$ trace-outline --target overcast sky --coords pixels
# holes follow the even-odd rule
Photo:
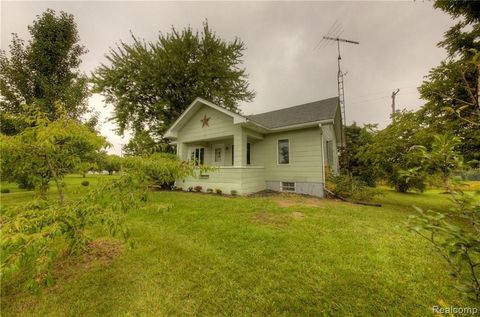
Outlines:
[[[343,70],[348,73],[345,79],[345,91],[347,122],[378,123],[383,127],[389,120],[392,91],[401,88],[397,98],[397,108],[416,109],[422,104],[416,89],[430,69],[446,57],[445,50],[435,47],[453,21],[442,11],[433,9],[431,2],[416,1],[398,2],[135,2],[9,2],[1,1],[1,48],[5,49],[11,39],[11,33],[17,33],[22,39],[28,39],[27,26],[47,8],[66,11],[74,15],[82,43],[90,51],[83,57],[82,70],[89,74],[101,63],[105,61],[105,53],[120,40],[130,41],[129,32],[147,40],[155,40],[159,32],[168,33],[172,25],[179,29],[189,25],[198,29],[207,18],[211,27],[222,39],[231,40],[236,36],[245,42],[247,48],[244,58],[251,88],[257,92],[257,96],[253,102],[240,105],[244,114],[253,114],[327,98],[337,95],[337,53],[335,44],[319,43],[323,35],[329,33],[360,42],[360,45],[341,45]],[[89,103],[101,113],[102,125],[101,131],[113,145],[109,152],[120,153],[121,144],[127,143],[128,136],[124,138],[114,135],[114,124],[105,122],[113,108],[104,104],[101,96],[93,95]]]

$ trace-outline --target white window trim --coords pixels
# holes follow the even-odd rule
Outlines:
[[[276,144],[276,149],[277,165],[281,166],[290,165],[291,161],[290,141],[290,139],[288,138],[278,138]],[[288,163],[279,163],[279,141],[281,140],[287,140],[288,142]]]
[[[225,153],[226,155],[225,144],[223,143],[220,143],[216,144],[212,144],[212,165],[220,164],[216,166],[224,166],[225,162]],[[216,162],[215,159],[215,149],[216,149],[219,148],[221,149],[221,160],[220,162]]]
[[[204,146],[192,146],[188,148],[190,149],[188,153],[189,153],[189,161],[192,161],[192,151],[196,151],[196,149],[203,149],[204,155],[204,160],[203,164],[199,164],[201,163],[199,162],[198,166],[205,165],[205,159],[206,151]]]

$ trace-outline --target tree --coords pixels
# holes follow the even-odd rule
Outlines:
[[[114,105],[114,118],[119,127],[119,133],[123,133],[127,129],[132,129],[135,135],[145,133],[156,142],[162,142],[163,133],[178,117],[195,98],[201,97],[237,112],[237,102],[242,101],[251,101],[255,95],[253,91],[249,90],[246,71],[242,66],[242,60],[245,44],[237,38],[228,42],[218,37],[205,22],[201,33],[195,32],[189,27],[179,31],[173,28],[170,34],[160,34],[156,42],[145,42],[132,35],[133,43],[120,42],[115,49],[111,49],[107,57],[109,64],[103,64],[95,70],[93,75],[94,91],[103,94],[107,102]]]
[[[423,191],[425,187],[425,183],[426,175],[422,174],[419,166],[418,157],[410,149],[416,145],[426,145],[430,144],[431,136],[418,112],[404,111],[395,113],[393,122],[384,129],[375,133],[369,142],[359,147],[356,157],[363,166],[368,166],[375,170],[378,176],[384,179],[399,192],[405,192],[412,189]],[[408,174],[404,171],[410,171]]]
[[[460,149],[466,160],[480,159],[479,147],[480,149],[480,127],[478,123],[480,118],[480,104],[479,100],[480,92],[480,43],[478,39],[480,35],[480,25],[479,4],[473,1],[437,1],[434,6],[448,13],[454,18],[460,18],[458,22],[445,33],[444,38],[438,45],[446,49],[449,57],[437,67],[432,69],[419,89],[422,98],[427,101],[421,112],[425,122],[437,133],[442,134],[446,131],[461,138],[462,142]]]
[[[111,175],[115,172],[117,172],[121,170],[122,164],[122,158],[116,155],[106,155],[101,164],[100,164],[102,169],[105,170]]]
[[[26,44],[14,33],[9,49],[9,57],[4,50],[0,51],[0,88],[2,92],[0,107],[1,132],[10,135],[17,134],[29,125],[24,122],[19,122],[17,115],[26,114],[24,105],[35,105],[52,120],[58,119],[60,115],[54,105],[56,101],[63,102],[67,116],[79,120],[88,110],[86,99],[89,95],[87,77],[79,72],[81,57],[86,51],[85,47],[79,44],[79,37],[73,15],[62,12],[58,15],[49,8],[28,27],[32,39]]]
[[[363,127],[358,127],[355,122],[351,125],[345,127],[346,141],[346,146],[342,147],[339,159],[340,167],[340,172],[343,174],[348,174],[372,187],[375,186],[376,179],[378,175],[376,170],[372,168],[372,165],[364,163],[359,156],[359,149],[371,142],[375,132],[376,125],[366,125]]]
[[[104,138],[91,131],[88,127],[69,117],[66,113],[61,103],[57,103],[55,112],[60,115],[59,119],[52,121],[48,118],[48,115],[33,107],[28,112],[33,114],[25,119],[31,126],[14,136],[0,134],[1,166],[1,174],[3,179],[10,181],[18,181],[26,178],[31,183],[40,191],[41,196],[45,196],[50,180],[54,180],[58,191],[60,204],[64,201],[63,189],[61,182],[65,174],[77,169],[79,165],[86,161],[86,158],[108,145]]]

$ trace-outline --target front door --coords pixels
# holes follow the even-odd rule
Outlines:
[[[217,166],[223,166],[224,164],[225,148],[224,144],[215,144],[213,145],[212,146],[212,154],[213,156],[212,160],[214,165]]]

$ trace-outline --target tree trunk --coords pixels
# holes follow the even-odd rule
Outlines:
[[[63,189],[61,185],[57,174],[52,164],[48,155],[46,153],[45,155],[45,159],[48,167],[55,181],[57,189],[59,196],[59,200],[60,204],[63,204],[64,202],[64,194]]]

